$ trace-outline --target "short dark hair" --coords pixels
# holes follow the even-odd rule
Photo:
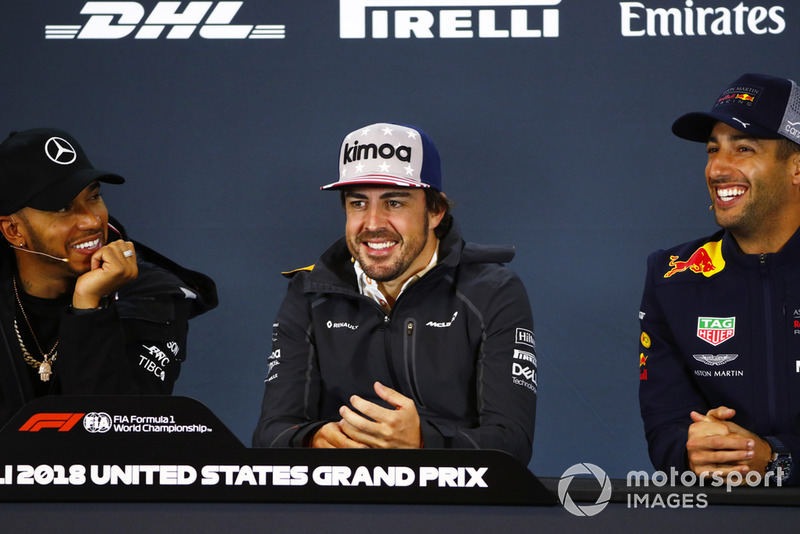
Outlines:
[[[800,144],[797,143],[785,137],[782,137],[777,140],[778,144],[776,152],[776,158],[780,161],[784,161],[790,158],[796,153],[800,152]]]
[[[430,188],[424,189],[426,200],[426,205],[428,212],[437,213],[444,211],[444,214],[438,226],[434,229],[434,233],[437,239],[443,239],[449,232],[453,224],[453,218],[451,211],[454,207],[452,202],[446,196],[436,189]]]
[[[444,215],[438,226],[434,229],[434,233],[437,239],[443,239],[449,232],[453,224],[453,218],[451,211],[455,205],[443,194],[438,190],[431,188],[424,188],[426,203],[426,208],[428,212],[437,213],[444,211]],[[346,205],[346,195],[347,187],[340,189],[340,200],[343,207]]]

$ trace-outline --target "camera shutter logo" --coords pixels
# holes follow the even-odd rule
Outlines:
[[[85,415],[83,422],[84,428],[91,433],[106,433],[112,428],[112,420],[109,414],[102,412],[92,412]]]
[[[601,512],[607,505],[610,500],[612,489],[610,479],[602,469],[595,465],[590,463],[582,463],[573,465],[564,472],[559,482],[558,489],[558,495],[561,502],[567,511],[576,516],[593,516]],[[573,479],[577,475],[592,475],[602,487],[601,493],[594,504],[579,506],[572,500],[568,492],[569,486]]]

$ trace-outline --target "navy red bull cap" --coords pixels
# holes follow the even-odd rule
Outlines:
[[[722,122],[740,131],[760,138],[777,139],[784,137],[800,144],[800,90],[793,80],[761,74],[744,74],[728,86],[719,96],[710,112],[693,112],[682,116],[673,123],[672,130],[675,135],[684,139],[706,143],[716,122]]]
[[[386,123],[376,123],[358,129],[348,134],[342,142],[339,157],[339,181],[321,187],[321,189],[335,189],[352,185],[377,185],[407,187],[432,188],[441,192],[441,167],[439,154],[431,139],[418,127]]]

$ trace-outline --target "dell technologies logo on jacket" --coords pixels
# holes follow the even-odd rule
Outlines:
[[[443,38],[534,38],[559,36],[559,10],[551,8],[560,4],[561,0],[507,0],[500,2],[488,0],[372,0],[340,0],[340,39],[364,39],[368,36],[374,39]]]
[[[147,17],[145,8],[140,2],[124,1],[117,2],[87,1],[79,13],[82,15],[90,15],[89,20],[83,25],[45,25],[45,39],[120,39],[133,35],[135,39],[158,39],[167,27],[166,39],[188,39],[195,34],[195,30],[199,27],[198,36],[205,39],[283,39],[285,35],[285,25],[236,25],[231,23],[243,4],[241,1],[189,1],[180,12],[180,6],[185,2],[161,1],[157,2]]]

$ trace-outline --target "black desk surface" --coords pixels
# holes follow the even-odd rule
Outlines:
[[[559,478],[537,479],[511,457],[495,451],[384,451],[385,455],[354,456],[343,451],[275,450],[259,450],[244,448],[203,405],[181,397],[139,399],[62,397],[33,402],[0,432],[0,523],[0,533],[52,533],[233,532],[410,533],[441,532],[477,533],[544,532],[619,532],[628,529],[640,532],[674,534],[676,529],[715,532],[748,532],[758,527],[781,533],[796,532],[800,521],[800,488],[734,488],[663,487],[629,488],[626,480],[611,479],[610,503],[593,517],[576,517],[558,503]],[[234,493],[220,483],[218,500],[203,487],[166,487],[160,484],[56,486],[46,476],[34,485],[18,485],[20,466],[176,464],[176,458],[198,471],[210,464],[263,465],[277,462],[308,466],[309,475],[318,465],[409,466],[419,474],[421,466],[486,466],[485,480],[490,488],[447,488],[398,494],[398,488],[360,488],[359,492],[309,486],[308,492],[274,486],[245,485]],[[92,410],[142,415],[163,426],[159,432],[110,430],[104,434],[77,419]],[[597,479],[574,478],[569,485],[569,494],[575,503],[595,504],[601,491]],[[214,428],[212,433],[164,432],[173,422]],[[200,495],[205,502],[192,502],[191,495]],[[396,498],[411,495],[415,504]],[[503,504],[506,496],[515,506]]]

